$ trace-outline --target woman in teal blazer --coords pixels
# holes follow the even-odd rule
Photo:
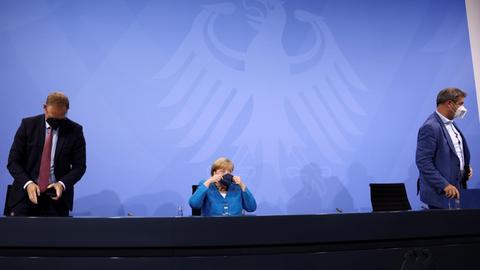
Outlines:
[[[217,216],[228,215],[237,216],[242,214],[242,210],[249,212],[255,211],[257,206],[254,197],[245,184],[239,176],[234,176],[231,184],[227,186],[222,180],[222,177],[227,174],[232,174],[234,167],[233,162],[226,158],[218,158],[212,165],[211,170],[211,176],[209,179],[200,181],[198,188],[192,196],[189,201],[190,206],[197,209],[201,208],[202,216]]]

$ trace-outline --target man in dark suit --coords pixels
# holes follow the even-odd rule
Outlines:
[[[460,188],[467,189],[467,180],[471,178],[472,174],[472,169],[470,166],[470,154],[466,140],[463,134],[453,120],[457,118],[463,118],[467,111],[464,105],[464,100],[467,94],[458,88],[447,88],[440,91],[437,96],[437,110],[427,118],[425,122],[419,130],[417,141],[416,158],[416,163],[420,173],[419,180],[419,191],[421,201],[428,205],[430,209],[442,208],[446,208],[448,204],[446,199],[460,199]]]
[[[82,177],[86,169],[86,146],[81,125],[74,122],[66,117],[69,107],[69,100],[63,93],[53,92],[47,98],[44,108],[44,114],[23,119],[15,135],[9,155],[7,168],[14,179],[7,203],[11,216],[68,216],[69,212],[73,206],[74,186]]]

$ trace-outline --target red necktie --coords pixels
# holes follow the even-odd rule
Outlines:
[[[52,141],[53,138],[52,129],[48,127],[41,159],[40,169],[39,176],[39,180],[38,182],[40,189],[41,192],[44,192],[49,184],[50,172],[51,159]]]

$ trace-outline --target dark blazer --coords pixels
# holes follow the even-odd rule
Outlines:
[[[460,179],[460,161],[457,155],[451,138],[442,120],[439,115],[435,112],[427,118],[427,119],[418,132],[416,155],[416,164],[420,172],[419,181],[420,200],[429,205],[441,208],[445,208],[444,188],[449,184],[459,187],[466,188],[466,182],[470,168],[470,152],[465,138],[458,127],[454,124],[462,138],[465,163],[464,169],[465,173],[462,179]]]
[[[7,168],[14,179],[12,193],[7,203],[10,208],[12,208],[23,199],[28,196],[23,187],[30,180],[37,180],[39,173],[41,158],[46,134],[45,114],[35,116],[23,119],[15,135],[13,143],[10,150]],[[62,181],[66,187],[61,199],[65,202],[71,211],[73,207],[74,184],[79,181],[85,172],[86,168],[86,145],[83,133],[82,126],[67,118],[65,125],[59,129],[54,159],[54,172],[57,181]]]

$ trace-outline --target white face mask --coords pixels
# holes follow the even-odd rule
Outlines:
[[[467,112],[467,110],[464,106],[463,104],[462,106],[458,107],[455,113],[454,118],[458,118],[463,119]]]

